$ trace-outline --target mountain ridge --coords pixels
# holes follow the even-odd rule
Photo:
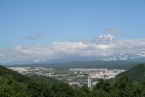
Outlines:
[[[125,70],[129,68],[135,66],[133,65],[141,63],[139,62],[122,61],[72,61],[72,62],[52,63],[45,63],[31,64],[27,64],[15,65],[11,66],[10,64],[10,66],[8,65],[7,67],[25,67],[23,66],[27,67],[25,66],[32,67],[36,66],[41,67],[45,67],[54,68],[61,69],[66,68],[64,69],[73,68],[101,68],[116,69],[125,69]]]

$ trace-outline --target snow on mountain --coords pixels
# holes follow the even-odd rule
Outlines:
[[[104,34],[97,37],[97,39],[98,41],[103,42],[111,41],[115,39],[115,38],[116,37],[111,34]]]

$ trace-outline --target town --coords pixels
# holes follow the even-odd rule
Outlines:
[[[97,84],[100,78],[101,79],[108,79],[115,78],[115,76],[122,72],[126,71],[125,70],[117,69],[112,69],[96,68],[71,68],[63,70],[59,70],[54,68],[40,67],[10,67],[8,68],[18,72],[19,73],[23,74],[24,75],[36,75],[48,77],[51,77],[64,82],[67,83],[72,86],[78,86],[80,87],[86,85],[90,88]]]

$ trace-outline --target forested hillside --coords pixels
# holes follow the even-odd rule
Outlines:
[[[0,66],[0,97],[145,97],[145,82],[144,78],[142,82],[140,82],[136,81],[128,79],[129,78],[123,76],[117,79],[113,80],[100,80],[100,81],[96,86],[91,89],[89,89],[86,87],[85,86],[80,88],[76,86],[70,86],[67,84],[57,81],[54,82],[48,78],[34,77],[34,76],[30,78],[19,74],[4,67]]]
[[[145,64],[141,64],[137,65],[127,70],[127,71],[122,73],[117,76],[117,78],[124,76],[127,76],[129,79],[134,80],[141,80],[145,79]]]

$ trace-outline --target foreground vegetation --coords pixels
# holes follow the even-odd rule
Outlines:
[[[1,66],[0,69],[0,97],[145,97],[145,79],[137,80],[131,80],[125,75],[123,75],[114,80],[100,80],[100,81],[94,88],[90,89],[89,89],[86,87],[85,86],[80,88],[75,86],[73,87],[72,87],[67,84],[57,81],[53,79],[42,78],[34,77],[27,77],[19,74],[6,68]]]

